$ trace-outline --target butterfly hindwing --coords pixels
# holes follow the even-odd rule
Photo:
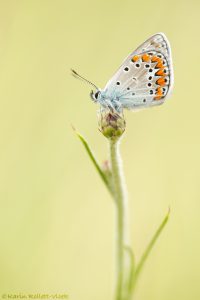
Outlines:
[[[156,34],[147,40],[126,58],[118,70],[107,84],[104,90],[108,97],[116,97],[123,108],[131,109],[162,104],[171,90],[173,81],[173,73],[170,47],[166,37],[162,34]]]

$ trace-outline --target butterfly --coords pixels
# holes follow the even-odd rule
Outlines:
[[[94,102],[99,103],[101,108],[108,108],[120,113],[125,109],[134,110],[163,104],[166,99],[168,98],[172,91],[174,78],[170,45],[166,37],[163,33],[157,33],[149,38],[127,57],[113,76],[107,83],[104,89],[99,88],[91,82],[79,75],[76,71],[72,70],[74,76],[84,80],[93,86],[96,89],[90,93],[91,97]]]

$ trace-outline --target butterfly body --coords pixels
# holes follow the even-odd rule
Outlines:
[[[158,33],[151,37],[127,57],[115,74],[106,85],[103,90],[98,89],[95,93],[92,93],[92,99],[103,107],[110,107],[118,111],[124,110],[124,108],[132,110],[158,105],[162,104],[169,95],[171,91],[173,83],[173,74],[171,52],[169,43],[164,34]]]

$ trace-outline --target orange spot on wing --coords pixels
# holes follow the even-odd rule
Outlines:
[[[164,69],[162,69],[158,70],[155,74],[157,76],[165,76],[167,74],[164,73]]]
[[[156,68],[160,68],[158,69],[163,68],[164,68],[163,62],[161,61],[157,63],[155,67]]]
[[[153,61],[151,62],[158,62],[162,61],[159,57],[155,56],[153,56],[151,60]]]
[[[153,63],[157,62],[156,66],[154,67],[156,68],[160,68],[158,69],[163,68],[164,68],[163,61],[162,59],[156,56],[153,56],[151,60]]]
[[[163,94],[162,90],[159,86],[159,88],[157,88],[156,95],[154,98],[154,100],[160,100],[162,98]]]
[[[159,86],[159,88],[157,88],[157,90],[156,94],[158,95],[162,95],[162,90]]]
[[[156,85],[157,84],[161,86],[164,86],[166,82],[165,83],[165,79],[166,78],[162,77],[160,78],[156,81]]]
[[[147,54],[143,54],[142,56],[142,60],[145,62],[149,62],[150,58],[151,57]]]
[[[161,96],[156,96],[155,95],[154,100],[160,100],[161,98]]]
[[[133,55],[132,61],[135,62],[139,60],[140,58],[140,56],[136,55],[134,57]]]

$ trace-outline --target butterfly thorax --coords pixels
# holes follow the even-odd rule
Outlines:
[[[98,91],[98,96],[96,100],[102,107],[107,108],[111,108],[116,111],[121,112],[122,108],[122,106],[120,102],[120,98],[118,93],[115,91],[101,90]]]

